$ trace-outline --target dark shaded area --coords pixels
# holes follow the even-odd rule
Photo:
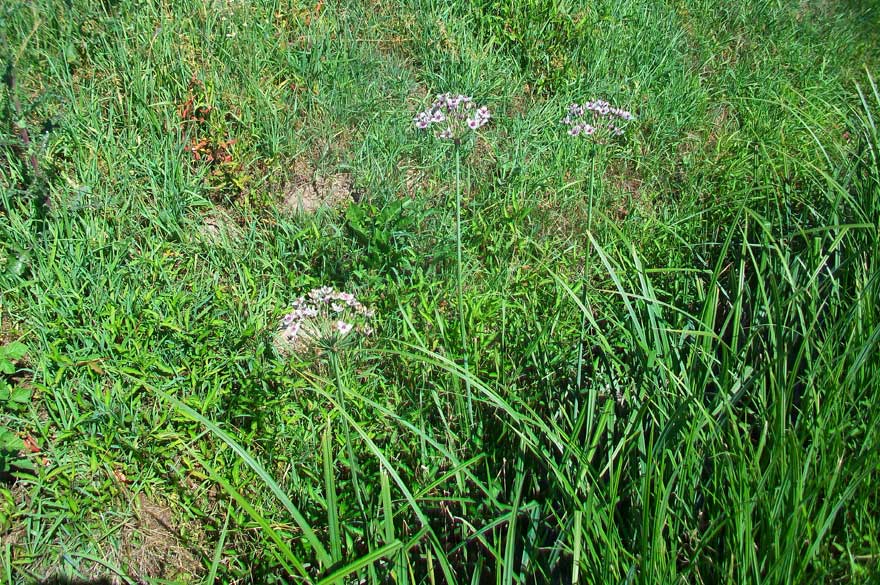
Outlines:
[[[56,575],[44,580],[38,581],[39,585],[112,585],[112,582],[109,578],[105,577],[87,580],[58,575]]]

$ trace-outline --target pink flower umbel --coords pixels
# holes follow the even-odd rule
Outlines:
[[[355,336],[362,337],[370,336],[374,331],[368,324],[374,313],[364,305],[351,293],[338,291],[330,287],[321,287],[313,289],[292,302],[289,312],[282,317],[279,330],[279,342],[287,352],[302,353],[311,348],[337,348],[354,340]]]
[[[622,136],[625,132],[625,124],[635,120],[635,116],[630,112],[624,109],[612,106],[609,102],[602,100],[588,101],[583,104],[571,104],[565,117],[560,122],[568,127],[568,134],[574,137],[581,136],[585,137],[594,136],[599,140]]]
[[[412,121],[417,129],[424,130],[435,125],[439,127],[436,137],[446,140],[460,141],[468,131],[476,131],[488,123],[491,118],[491,114],[488,108],[484,106],[476,107],[472,98],[468,96],[446,93],[437,95],[436,99],[428,109],[417,114]]]

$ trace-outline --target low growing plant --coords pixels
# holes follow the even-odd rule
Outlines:
[[[19,342],[13,342],[0,347],[0,477],[5,477],[17,471],[34,470],[33,464],[19,453],[25,448],[25,443],[8,422],[12,414],[24,411],[31,399],[31,391],[13,383],[8,378],[18,370],[15,363],[23,357],[27,350],[26,346]]]

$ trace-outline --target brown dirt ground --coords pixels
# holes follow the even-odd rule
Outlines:
[[[322,208],[329,207],[339,207],[352,200],[353,186],[351,176],[346,173],[338,173],[323,177],[314,175],[295,174],[283,188],[283,194],[281,204],[282,210],[288,213],[300,213],[311,214]]]

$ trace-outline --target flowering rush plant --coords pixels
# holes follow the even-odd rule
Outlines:
[[[570,105],[566,116],[560,122],[568,127],[568,134],[572,136],[582,136],[587,137],[592,136],[601,137],[620,136],[624,134],[624,124],[635,119],[632,113],[624,109],[612,106],[609,102],[602,100],[596,100],[579,104],[575,103]]]
[[[436,99],[428,109],[419,113],[414,117],[413,122],[417,129],[424,130],[436,125],[439,129],[436,135],[439,138],[447,140],[460,141],[467,131],[476,131],[487,123],[492,115],[486,106],[477,107],[471,97],[462,95],[453,95],[449,93],[436,95]]]
[[[351,293],[338,291],[327,286],[313,289],[305,295],[297,298],[291,305],[290,311],[282,319],[280,325],[280,337],[285,346],[295,351],[301,351],[313,346],[336,347],[359,336],[369,336],[373,334],[373,328],[368,324],[374,313],[364,305]]]

